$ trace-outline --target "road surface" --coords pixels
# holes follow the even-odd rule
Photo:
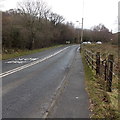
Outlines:
[[[2,79],[2,117],[5,118],[45,118],[49,116],[50,117],[49,113],[52,113],[52,108],[56,105],[57,99],[61,97],[64,90],[67,79],[68,81],[67,77],[71,70],[75,60],[77,55],[79,54],[78,45],[71,45],[73,46],[68,46],[60,47],[48,50],[38,53],[21,57],[20,57],[13,59],[5,60],[2,62],[3,72],[0,76]],[[80,93],[84,96],[87,96],[82,87],[83,92]],[[55,117],[55,115],[51,114],[51,116]],[[86,114],[88,114],[88,111],[85,111]],[[84,84],[82,81],[81,86]],[[75,80],[75,76],[74,74],[74,78]],[[82,66],[77,66],[80,67]]]

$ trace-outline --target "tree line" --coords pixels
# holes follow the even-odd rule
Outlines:
[[[65,44],[67,40],[72,42],[70,43],[78,43],[78,39],[81,39],[79,34],[79,38],[78,37],[78,33],[80,33],[82,29],[76,29],[73,24],[74,23],[66,22],[64,18],[64,17],[56,13],[52,12],[50,8],[48,7],[46,3],[41,0],[37,1],[33,1],[27,0],[28,1],[20,2],[18,4],[18,8],[16,9],[11,9],[2,13],[2,24],[3,28],[2,33],[2,43],[3,53],[5,49],[27,49],[31,50],[32,49],[36,49],[50,46],[58,44]],[[98,24],[100,25],[95,26],[91,29],[84,29],[84,34],[83,41],[89,41],[94,42],[98,41],[105,42],[109,42],[111,38],[112,33],[102,24]]]
[[[112,38],[112,32],[110,32],[108,28],[106,28],[103,24],[99,24],[99,25],[94,26],[90,29],[84,29],[84,34],[83,38],[84,42],[91,41],[89,42],[94,42],[101,41],[102,43],[109,42],[110,42],[110,41]]]
[[[19,3],[18,4],[18,9],[11,9],[5,12],[3,12],[2,17],[3,32],[2,36],[3,42],[2,44],[4,49],[18,48],[19,49],[34,49],[41,48],[53,45],[60,44],[65,44],[66,40],[70,40],[72,42],[74,41],[75,35],[75,30],[73,24],[68,22],[65,23],[65,18],[64,20],[63,16],[56,14],[58,13],[51,12],[51,11],[48,7],[45,2],[41,1],[27,1]]]

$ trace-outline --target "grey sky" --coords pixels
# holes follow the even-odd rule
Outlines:
[[[84,14],[84,28],[90,28],[95,25],[98,25],[100,23],[104,24],[105,26],[114,32],[117,32],[118,30],[118,3],[120,0],[84,0],[84,13],[83,10],[83,0],[44,0],[52,10],[52,11],[64,16],[66,20],[70,22],[70,21],[74,23],[76,27],[82,27],[75,21],[80,21],[80,23]],[[1,9],[4,10],[10,9],[11,8],[15,8],[18,1],[23,1],[21,0],[3,0]]]
[[[120,31],[120,3],[119,1],[118,8],[118,12],[119,10],[118,15],[118,26],[119,24],[118,29],[119,33]]]

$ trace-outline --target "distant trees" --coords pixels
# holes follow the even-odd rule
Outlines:
[[[104,24],[100,24],[96,26],[94,26],[90,29],[92,30],[89,29],[85,29],[84,32],[83,41],[88,41],[95,42],[99,41],[104,42],[110,42],[110,41],[112,37],[112,33],[108,31],[110,30],[103,25]]]
[[[110,41],[111,37],[111,33],[110,33],[108,28],[106,28],[103,24],[99,24],[99,25],[93,27],[93,37],[95,41],[107,42]]]
[[[57,44],[63,44],[67,42],[65,41],[71,41],[71,43],[78,43],[77,39],[78,37],[78,31],[80,34],[81,30],[79,29],[75,29],[73,24],[65,21],[64,17],[56,13],[52,12],[45,2],[41,0],[32,1],[30,0],[26,0],[28,1],[20,2],[18,4],[18,9],[11,9],[5,12],[3,12],[2,17],[2,24],[3,28],[2,33],[2,37],[3,53],[5,49],[34,49],[41,48]],[[97,41],[106,42],[110,41],[112,32],[111,34],[109,31],[103,24],[98,24],[100,25],[95,26],[90,30],[84,29],[84,32],[83,41],[88,41],[95,42]]]
[[[33,1],[27,0],[27,1],[20,3],[18,3],[18,9],[11,9],[5,12],[3,12],[2,17],[3,17],[2,21],[3,29],[3,49],[33,49],[45,47],[50,46],[56,44],[64,44],[66,40],[71,40],[73,43],[73,41],[75,37],[75,30],[73,25],[69,23],[64,23],[65,19],[64,20],[63,16],[56,14],[58,13],[51,12],[51,11],[46,4],[46,3],[41,0],[37,1]]]
[[[51,12],[49,18],[51,22],[55,25],[62,24],[60,23],[64,22],[65,19],[63,18],[64,17],[57,14],[52,12],[52,14]]]
[[[111,43],[114,45],[119,45],[120,33],[119,31],[118,33],[114,33],[112,36]]]

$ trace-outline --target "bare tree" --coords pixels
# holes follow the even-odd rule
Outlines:
[[[111,36],[110,35],[109,29],[104,26],[103,24],[99,24],[99,25],[93,27],[93,36],[95,41],[109,42],[107,41],[109,41]]]
[[[22,2],[18,2],[18,7],[20,11],[21,12],[25,14],[26,15],[28,15],[40,18],[46,18],[50,11],[50,7],[49,9],[47,5],[44,1],[40,0],[33,1],[29,0],[26,0]]]
[[[21,14],[24,15],[25,19],[23,20],[27,21],[25,23],[28,28],[29,26],[29,28],[31,32],[31,38],[30,36],[31,40],[30,45],[30,49],[33,49],[34,47],[35,37],[37,25],[42,26],[39,24],[37,24],[36,19],[40,20],[39,21],[40,23],[42,19],[45,18],[46,18],[47,21],[48,17],[48,16],[50,9],[48,9],[46,3],[41,0],[34,1],[28,0],[27,1],[19,2],[18,4],[18,8],[20,9],[18,9]]]
[[[18,5],[18,9],[11,9],[5,12],[4,11],[3,18],[3,43],[2,43],[4,48],[7,49],[29,49],[33,49],[45,47],[55,44],[61,44],[65,43],[66,40],[71,40],[71,42],[74,38],[74,28],[72,24],[67,24],[63,23],[65,19],[62,16],[52,12],[50,10],[46,4],[46,3],[41,0],[32,1],[30,0],[26,0],[28,1],[19,2]]]
[[[53,13],[51,13],[49,18],[51,22],[55,25],[60,24],[66,19],[62,18],[64,17],[57,14],[52,12]]]

